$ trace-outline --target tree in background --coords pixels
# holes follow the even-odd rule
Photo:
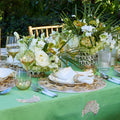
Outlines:
[[[21,0],[0,0],[0,26],[2,29],[2,45],[5,45],[6,36],[11,34],[15,31],[22,35],[28,35],[28,27],[29,25],[36,26],[48,25],[61,24],[62,21],[61,20],[60,16],[63,10],[68,16],[75,14],[75,6],[76,4],[78,9],[82,9],[83,2],[86,2],[87,5],[90,1],[91,2],[95,5],[93,7],[97,4],[101,2],[103,4],[100,11],[101,13],[102,9],[106,8],[106,10],[104,12],[108,14],[109,12],[109,16],[114,15],[115,17],[119,17],[119,7],[120,9],[119,1],[117,0],[103,0],[105,1],[99,0]],[[106,19],[108,17],[107,15]]]

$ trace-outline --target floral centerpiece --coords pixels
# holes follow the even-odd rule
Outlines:
[[[79,19],[75,16],[74,15],[75,19],[76,20],[69,22],[70,20],[71,19],[67,18],[64,19],[65,23],[64,27],[63,28],[63,32],[66,33],[66,38],[70,33],[72,37],[71,38],[68,43],[68,46],[71,48],[81,48],[81,47],[85,49],[87,49],[92,53],[96,52],[97,51],[101,48],[101,42],[102,44],[100,36],[104,33],[106,27],[104,23],[100,22],[101,21],[97,18],[94,18],[90,20],[86,19]]]
[[[66,45],[66,50],[70,55],[73,59],[71,60],[76,60],[74,61],[79,62],[79,65],[84,66],[82,67],[94,65],[96,57],[94,56],[99,50],[104,49],[106,45],[110,46],[112,48],[117,46],[118,49],[119,45],[119,39],[117,39],[118,32],[116,32],[120,30],[120,28],[119,26],[113,27],[110,26],[114,23],[115,25],[115,21],[111,21],[109,18],[105,23],[102,19],[99,18],[103,18],[102,15],[97,13],[99,9],[100,5],[98,7],[94,13],[89,4],[89,7],[85,7],[84,5],[84,13],[82,10],[83,16],[84,17],[80,18],[76,15],[72,15],[72,17],[70,18],[64,13],[63,12],[62,18],[63,22],[64,20],[63,33],[66,34],[66,39],[71,33],[71,38],[68,42],[67,47]]]
[[[49,38],[45,37],[45,33],[41,34],[41,37],[34,38],[36,37],[34,36],[23,36],[23,38],[18,40],[18,42],[20,46],[20,50],[16,57],[19,61],[20,60],[23,66],[26,70],[31,70],[29,71],[40,73],[38,72],[54,71],[58,70],[58,66],[59,67],[61,63],[60,58],[60,54],[63,50],[62,51],[62,46],[65,42],[65,41],[61,39],[61,37],[60,33],[53,31]]]

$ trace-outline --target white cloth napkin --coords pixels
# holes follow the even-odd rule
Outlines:
[[[0,68],[0,80],[1,80],[5,78],[10,76],[14,76],[15,75],[15,71],[8,68]]]

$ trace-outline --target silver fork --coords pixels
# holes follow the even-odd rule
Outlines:
[[[31,86],[33,91],[37,92],[41,92],[41,93],[51,97],[57,97],[58,95],[56,93],[52,92],[47,89],[37,85],[33,83],[32,84]]]

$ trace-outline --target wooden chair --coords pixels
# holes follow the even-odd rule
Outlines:
[[[35,27],[29,26],[29,35],[31,35],[35,34],[37,38],[39,35],[40,37],[40,33],[41,35],[44,31],[45,32],[45,36],[48,37],[50,36],[48,35],[54,31],[52,30],[57,31],[62,31],[62,29],[63,25],[55,25],[51,26],[45,26]]]

